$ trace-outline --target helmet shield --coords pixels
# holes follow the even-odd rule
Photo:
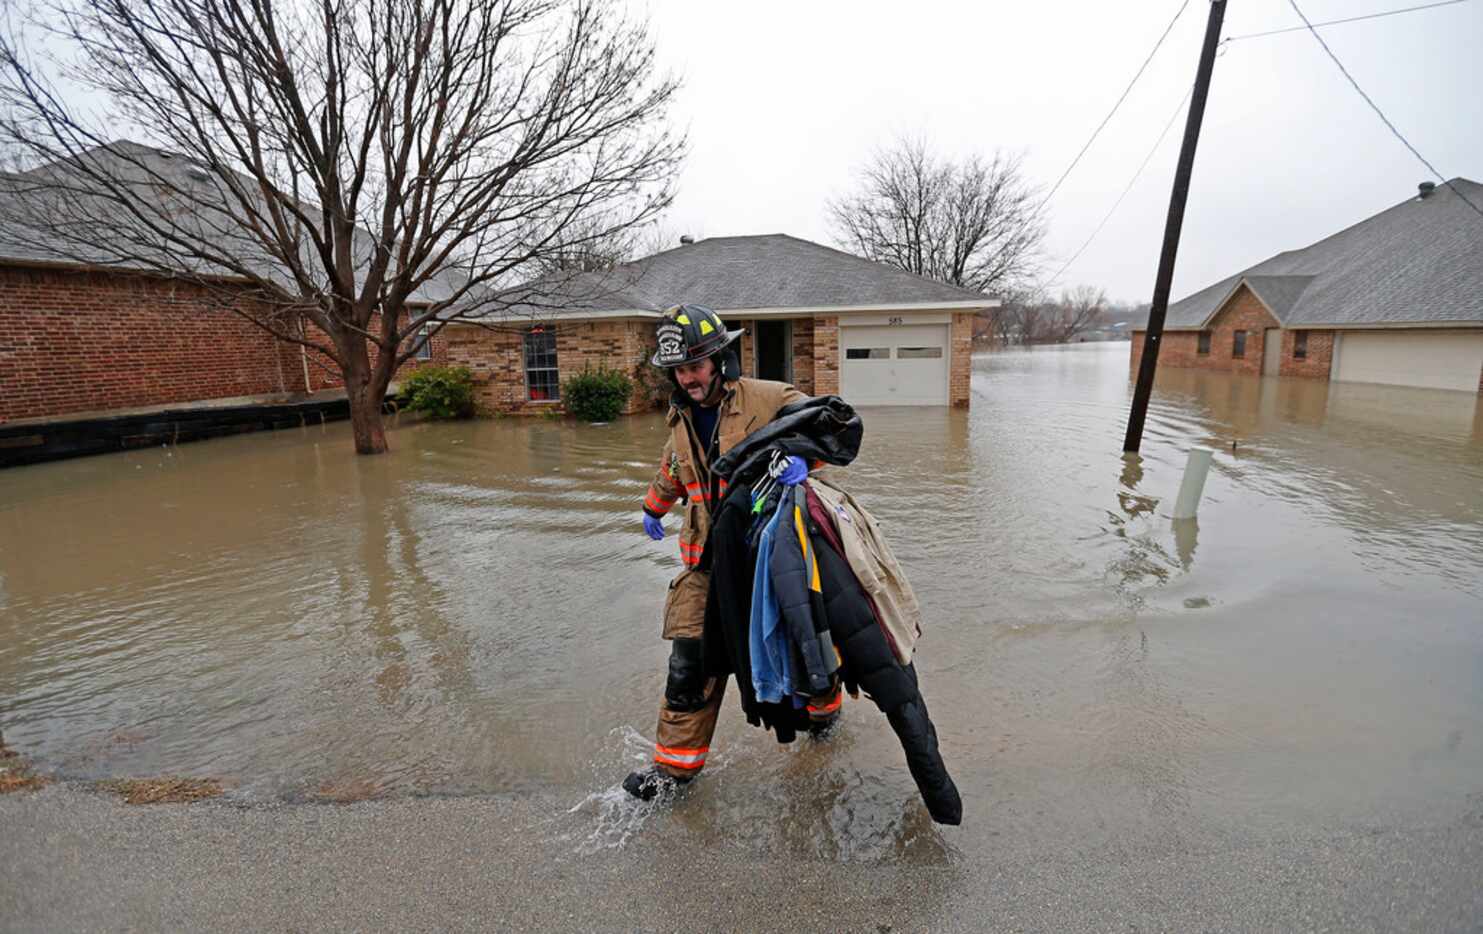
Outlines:
[[[743,335],[741,330],[728,331],[718,315],[711,309],[696,304],[683,304],[670,309],[656,328],[657,350],[651,359],[652,365],[671,368],[705,359],[727,348]]]
[[[659,326],[656,332],[658,347],[652,361],[655,365],[663,367],[676,367],[688,361],[689,356],[682,328],[671,319],[665,319]]]

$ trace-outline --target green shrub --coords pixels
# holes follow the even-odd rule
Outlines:
[[[625,373],[605,368],[592,369],[588,368],[566,380],[562,386],[562,399],[565,409],[579,419],[591,422],[606,422],[614,420],[623,410],[633,390],[633,382]]]
[[[422,366],[414,370],[401,381],[401,394],[408,409],[425,413],[433,418],[442,419],[468,418],[475,413],[473,373],[466,367]]]

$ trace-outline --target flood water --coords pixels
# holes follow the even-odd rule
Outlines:
[[[782,747],[727,705],[705,778],[662,809],[625,801],[616,782],[647,759],[667,658],[657,614],[666,583],[680,568],[675,539],[648,541],[638,509],[665,434],[659,414],[599,427],[545,419],[396,425],[388,457],[355,458],[345,423],[22,468],[0,473],[0,731],[43,771],[74,779],[175,774],[222,777],[242,803],[429,794],[517,794],[545,800],[550,822],[530,831],[578,854],[664,833],[839,860],[936,862],[994,841],[1161,835],[1196,821],[1215,832],[1358,823],[1384,814],[1447,814],[1483,791],[1483,409],[1474,395],[1243,377],[1168,368],[1160,377],[1141,459],[1120,454],[1131,391],[1125,343],[978,355],[970,411],[865,409],[865,447],[842,481],[878,516],[927,613],[917,664],[949,766],[965,796],[966,828],[941,830],[928,821],[884,717],[867,701],[849,702],[835,738]],[[1217,449],[1197,525],[1168,519],[1189,446]]]

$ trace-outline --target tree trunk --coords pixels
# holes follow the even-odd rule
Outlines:
[[[374,379],[365,341],[361,340],[358,346],[343,354],[345,362],[343,372],[348,398],[356,453],[364,455],[385,453],[388,449],[381,412],[386,387],[384,382]]]

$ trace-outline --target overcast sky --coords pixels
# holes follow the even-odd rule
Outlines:
[[[944,155],[1018,151],[1030,178],[1048,189],[1101,121],[1180,5],[1180,0],[932,2],[807,2],[696,3],[692,0],[634,0],[649,16],[662,60],[686,82],[675,115],[693,146],[667,228],[699,237],[781,232],[832,244],[825,202],[844,191],[872,149],[902,133],[923,135]],[[1305,246],[1412,195],[1428,173],[1369,109],[1307,32],[1292,33],[1231,43],[1217,60],[1195,170],[1174,285],[1175,299],[1283,250]],[[1483,0],[1321,30],[1330,47],[1401,132],[1443,175],[1483,181]],[[1115,202],[1192,82],[1209,8],[1207,0],[1193,0],[1130,96],[1049,205],[1047,277],[1070,258]],[[1144,300],[1151,295],[1183,120],[1182,115],[1119,210],[1059,284],[1099,284],[1115,299]],[[1234,36],[1301,24],[1287,0],[1229,0],[1223,35]],[[1297,0],[1312,22],[1417,5],[1431,0]]]

